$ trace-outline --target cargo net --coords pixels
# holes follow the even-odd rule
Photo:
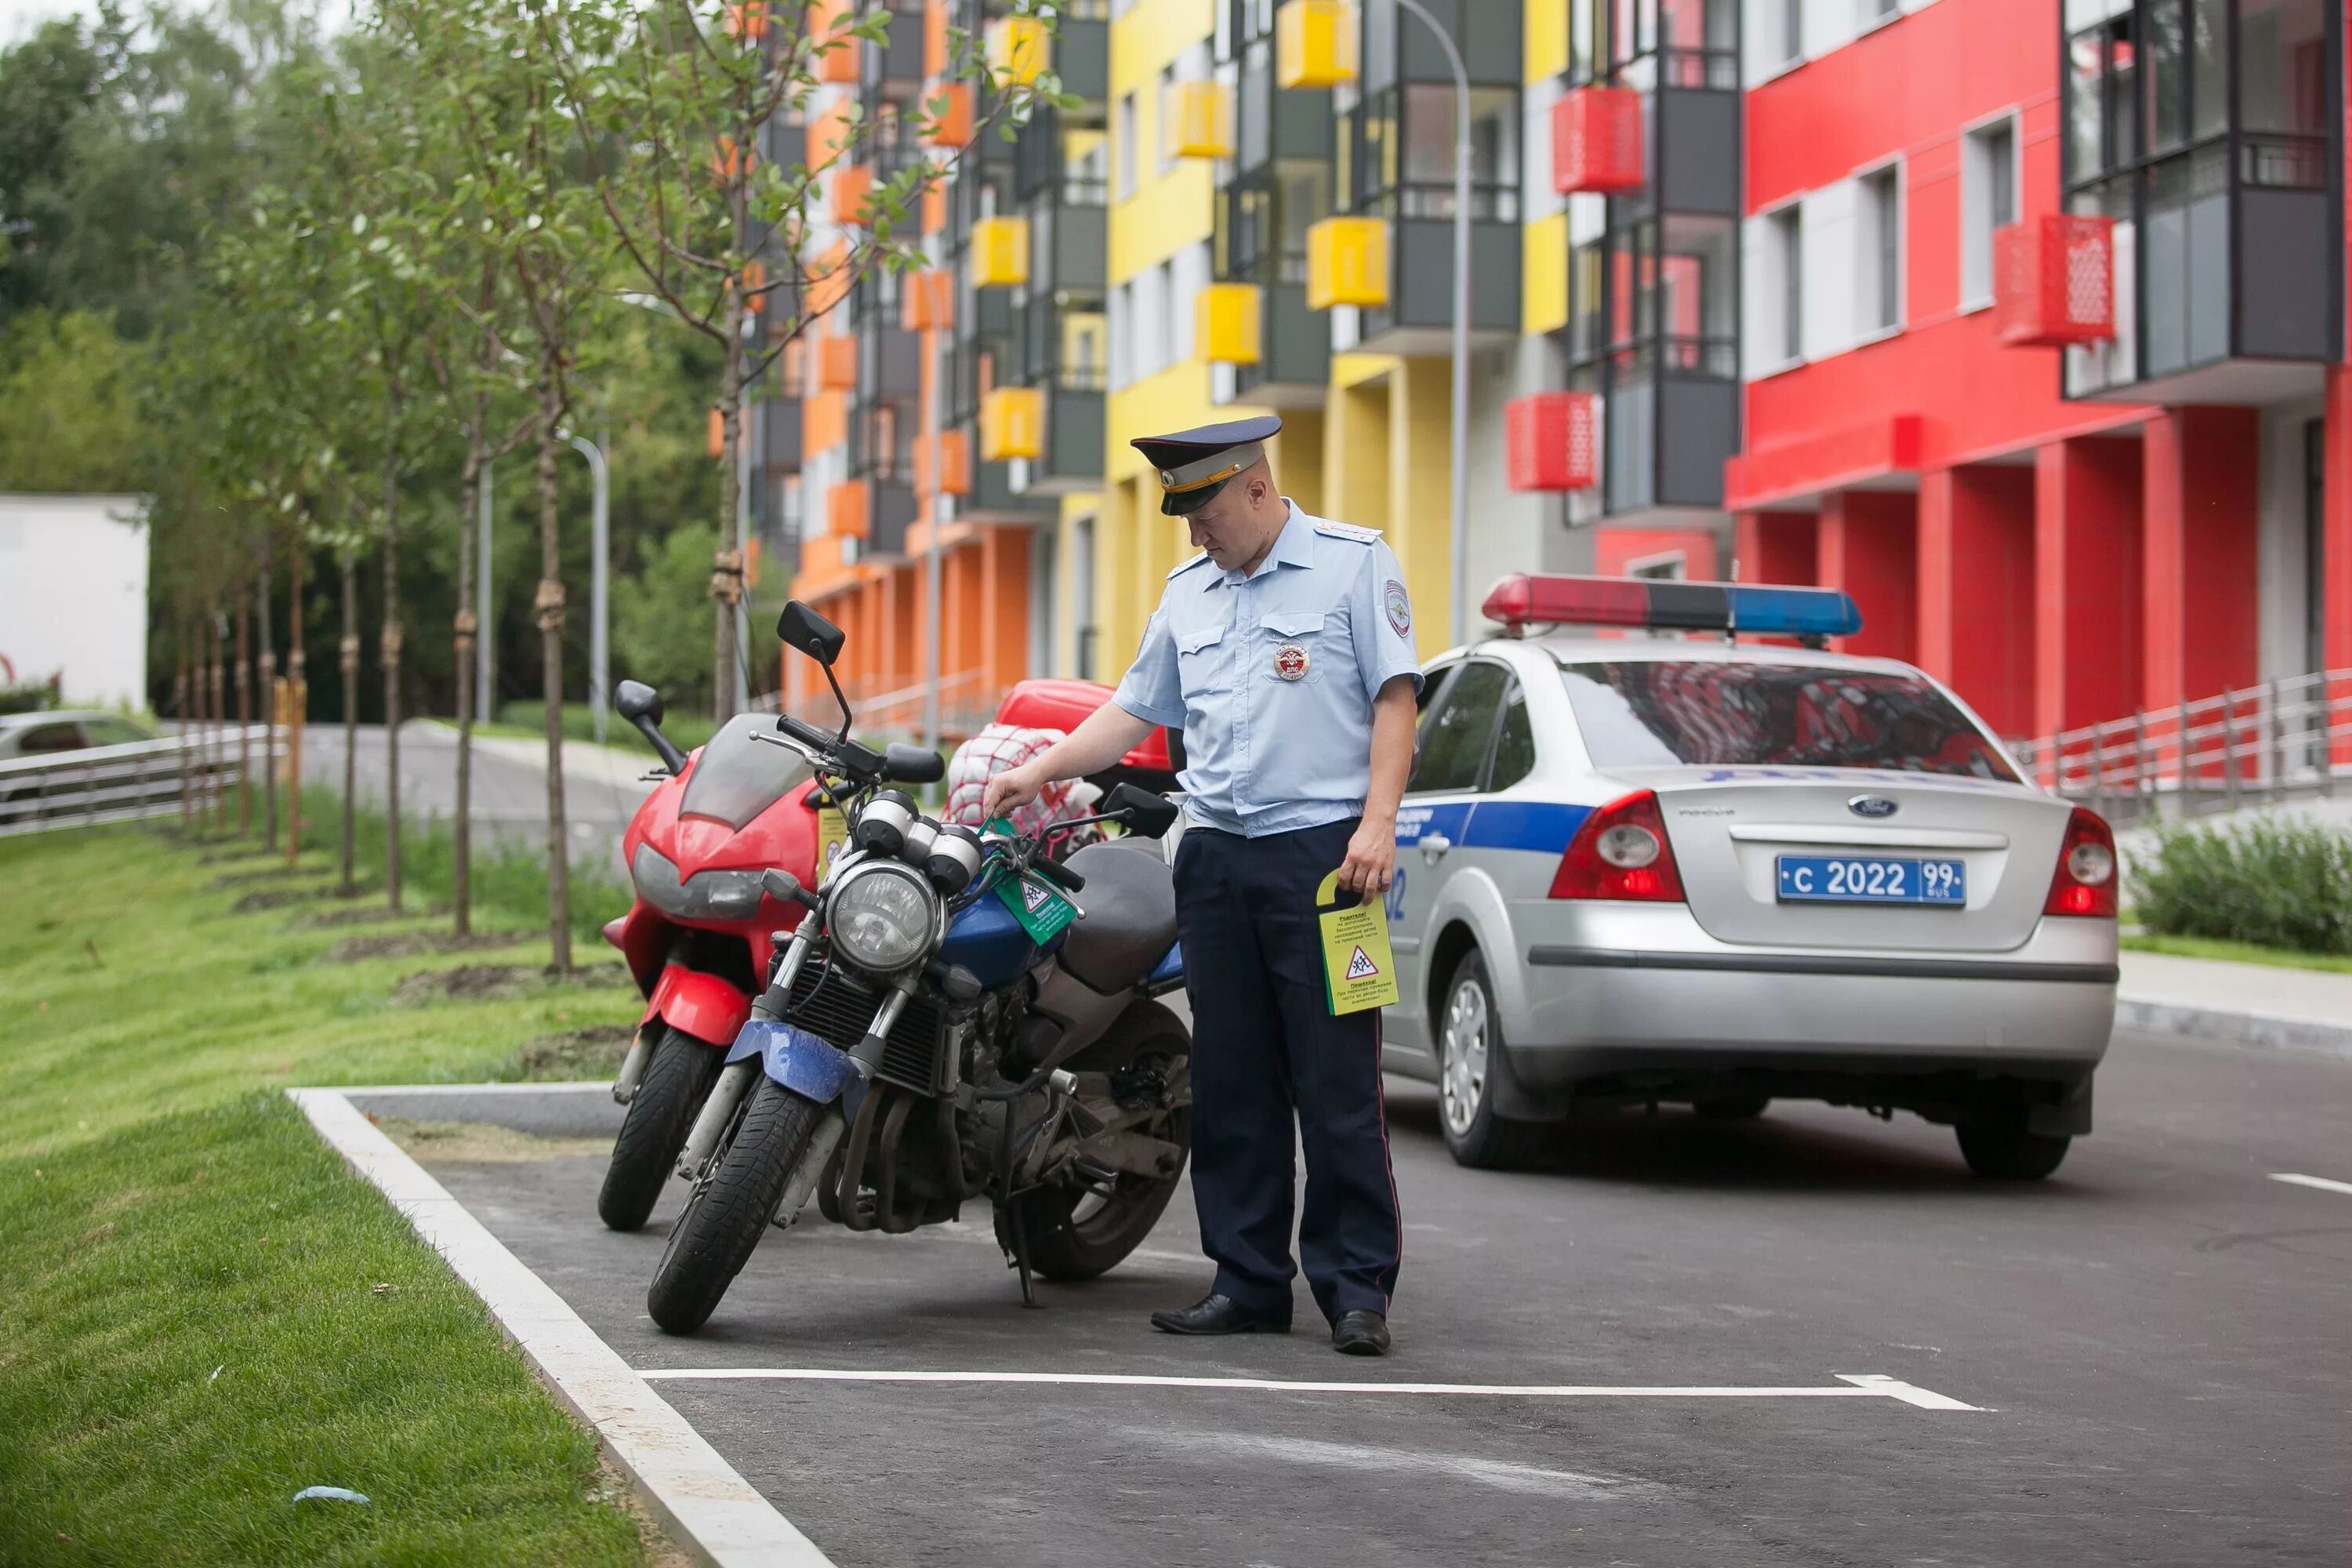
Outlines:
[[[986,782],[996,773],[1029,763],[1065,738],[1064,731],[991,722],[956,749],[947,769],[948,797],[943,820],[976,828],[983,826],[982,803]],[[1045,833],[1049,852],[1057,859],[1102,836],[1094,825],[1064,829],[1055,825],[1092,812],[1101,791],[1080,780],[1048,784],[1033,801],[1011,813],[1010,820],[1015,831],[1025,836]]]

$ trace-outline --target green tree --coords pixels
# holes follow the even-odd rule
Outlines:
[[[136,394],[148,358],[137,346],[121,340],[104,318],[85,310],[56,313],[38,308],[20,313],[0,329],[0,490],[103,492],[135,490],[142,435]]]

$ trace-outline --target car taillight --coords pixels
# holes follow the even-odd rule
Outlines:
[[[1638,791],[1594,810],[1582,823],[1566,848],[1549,892],[1551,898],[1682,902],[1684,891],[1657,801],[1652,791]]]
[[[2118,911],[2117,862],[2111,828],[2101,817],[2084,807],[2074,806],[2061,847],[2059,860],[2043,911],[2045,915],[2113,918]]]

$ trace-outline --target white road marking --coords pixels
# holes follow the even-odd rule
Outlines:
[[[2281,1173],[2271,1174],[2271,1180],[2352,1196],[2352,1183],[2299,1173]]]
[[[565,1302],[348,1100],[351,1090],[297,1089],[287,1091],[325,1141],[387,1199],[490,1310],[502,1330],[569,1407],[589,1423],[617,1463],[633,1478],[650,1506],[700,1558],[725,1568],[834,1568],[827,1557],[740,1476],[677,1411],[653,1391]],[[383,1088],[378,1093],[407,1093],[405,1088]]]
[[[1359,1474],[1378,1470],[1404,1473],[1421,1481],[1435,1475],[1511,1492],[1583,1500],[1601,1500],[1641,1497],[1659,1490],[1654,1483],[1463,1455],[1230,1432],[1129,1426],[1121,1434],[1129,1439],[1222,1463],[1259,1458],[1283,1463],[1345,1468]]]
[[[1298,1381],[1252,1378],[1040,1372],[730,1367],[640,1369],[639,1375],[649,1381],[763,1381],[1144,1387],[1317,1394],[1553,1398],[1801,1398],[1888,1397],[1925,1409],[1971,1411],[1977,1407],[1883,1374],[1837,1374],[1843,1385],[1578,1385]]]

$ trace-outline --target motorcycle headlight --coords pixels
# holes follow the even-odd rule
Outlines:
[[[752,919],[759,911],[762,890],[759,870],[710,870],[681,880],[677,866],[648,845],[641,843],[631,861],[631,879],[638,893],[656,908],[676,919],[730,921]]]
[[[836,883],[827,900],[824,926],[845,959],[859,968],[885,974],[901,970],[923,956],[932,942],[940,908],[937,895],[919,873],[896,862],[877,860],[863,862]]]

